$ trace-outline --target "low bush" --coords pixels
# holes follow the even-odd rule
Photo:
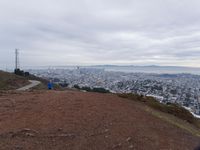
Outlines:
[[[80,89],[79,85],[74,85],[74,88],[79,89],[80,91]]]
[[[92,90],[93,92],[104,93],[109,93],[110,91],[103,88],[93,88]]]
[[[75,88],[79,90],[83,90],[88,92],[92,92],[103,93],[110,93],[110,91],[103,88],[91,88],[86,86],[82,87],[79,87],[79,85],[74,85],[74,89]]]
[[[166,104],[161,103],[154,98],[152,97],[148,97],[136,94],[128,93],[130,94],[118,94],[118,96],[129,99],[145,103],[148,106],[152,108],[160,111],[163,112],[171,114],[181,119],[185,120],[190,123],[195,124],[197,124],[198,120],[198,119],[195,118],[189,111],[177,104],[170,103]]]

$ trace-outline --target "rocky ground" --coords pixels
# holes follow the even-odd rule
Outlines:
[[[200,144],[200,138],[191,134],[187,131],[169,123],[145,111],[143,104],[133,101],[127,100],[111,94],[86,93],[75,91],[33,91],[31,92],[5,92],[0,94],[0,150],[113,150],[126,150],[130,149],[141,150],[191,150]]]

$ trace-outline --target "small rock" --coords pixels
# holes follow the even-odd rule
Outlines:
[[[21,146],[17,146],[19,145],[15,146],[15,149],[18,150],[22,150],[24,148]]]
[[[135,146],[131,145],[130,144],[129,149],[133,149],[134,147]]]
[[[58,128],[57,131],[62,131],[63,129],[62,128]]]
[[[119,148],[123,145],[120,143],[112,146],[113,149],[118,148]]]
[[[33,137],[36,135],[32,133],[25,133],[26,136]]]
[[[129,137],[125,140],[128,142],[132,141],[131,140],[131,137]]]
[[[104,132],[108,132],[109,130],[110,129],[105,129]]]

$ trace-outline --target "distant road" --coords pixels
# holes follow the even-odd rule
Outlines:
[[[29,80],[29,82],[32,82],[30,84],[25,86],[18,89],[16,90],[19,91],[25,91],[30,89],[40,84],[42,82],[34,80]]]

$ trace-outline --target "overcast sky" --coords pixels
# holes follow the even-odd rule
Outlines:
[[[97,64],[140,65],[166,65],[187,66],[200,67],[200,0],[0,0],[0,63],[1,67],[14,66],[14,48],[20,48],[20,66],[47,66],[70,65],[93,65]]]

